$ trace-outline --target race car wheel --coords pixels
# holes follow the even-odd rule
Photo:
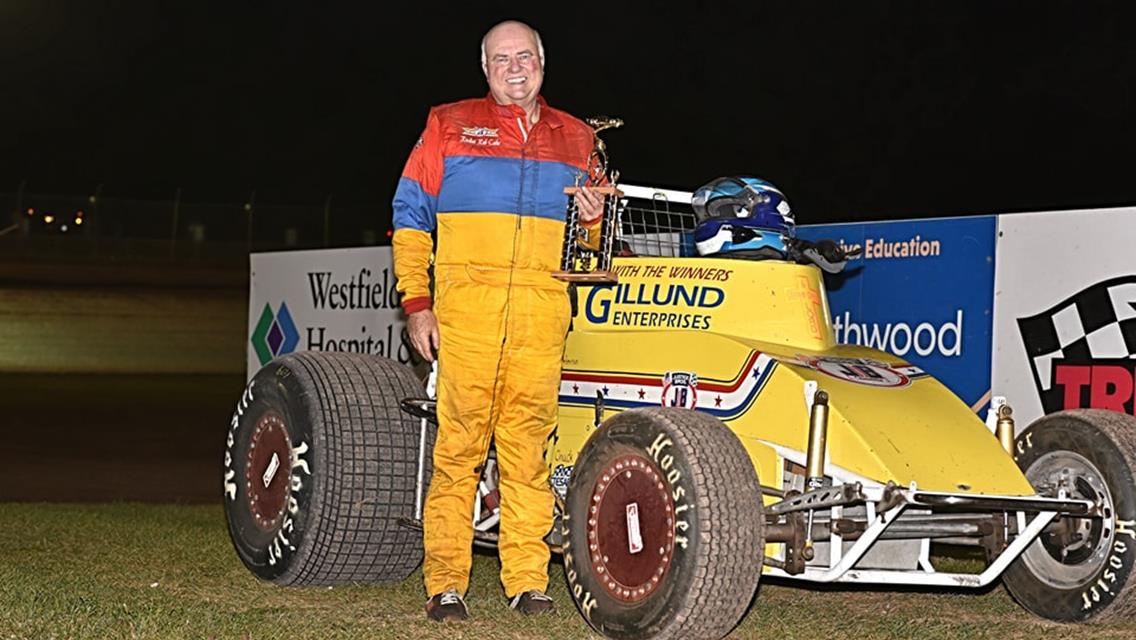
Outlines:
[[[1129,617],[1136,612],[1134,566],[1136,547],[1136,418],[1107,410],[1084,409],[1051,414],[1036,421],[1017,438],[1015,460],[1039,494],[1055,497],[1062,491],[1069,497],[1093,500],[1099,505],[1100,518],[1068,518],[1047,528],[1007,570],[1002,579],[1008,590],[1026,609],[1042,617],[1062,622],[1103,621]]]
[[[283,585],[320,585],[400,581],[409,575],[422,560],[421,533],[398,524],[399,517],[414,518],[421,423],[398,408],[401,398],[424,396],[422,386],[408,367],[381,357],[344,353],[300,352],[276,359],[260,370],[246,387],[230,424],[224,459],[223,500],[230,536],[240,559],[257,577]],[[425,479],[429,478],[434,429],[428,428]]]
[[[744,616],[756,590],[762,569],[764,537],[762,498],[755,469],[740,441],[724,424],[708,414],[682,409],[655,408],[624,411],[605,422],[590,438],[579,455],[568,487],[563,558],[568,588],[583,616],[597,631],[611,638],[719,638],[725,636]]]

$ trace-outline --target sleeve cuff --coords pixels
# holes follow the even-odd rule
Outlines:
[[[419,297],[411,298],[402,300],[401,305],[407,315],[420,311],[430,309],[432,308],[432,302],[430,296],[421,296]]]

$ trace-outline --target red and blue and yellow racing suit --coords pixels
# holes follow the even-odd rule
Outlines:
[[[429,597],[453,587],[463,594],[468,587],[473,533],[471,519],[480,467],[494,437],[500,474],[501,512],[499,548],[502,566],[501,578],[508,597],[532,589],[546,590],[549,551],[542,539],[552,526],[553,502],[543,450],[556,423],[560,365],[571,312],[565,284],[550,277],[560,266],[567,200],[563,188],[582,183],[593,142],[592,128],[540,100],[539,121],[530,126],[522,108],[499,104],[490,96],[432,108],[425,130],[410,156],[394,197],[394,262],[403,308],[409,314],[432,306],[439,322],[438,434],[434,452],[434,470],[424,512],[425,548],[424,577]],[[435,292],[431,302],[428,271],[433,253]]]

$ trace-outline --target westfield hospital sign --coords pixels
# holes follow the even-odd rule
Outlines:
[[[411,362],[412,349],[405,333],[405,319],[400,309],[389,248],[374,248],[255,254],[251,257],[253,274],[250,296],[250,349],[248,359],[248,376],[273,358],[299,350],[350,352],[379,355],[404,363]]]
[[[361,267],[356,275],[352,274],[346,282],[335,281],[336,274],[330,271],[308,272],[307,277],[310,289],[312,302],[316,308],[337,310],[344,309],[398,309],[399,302],[394,280],[388,267],[384,267],[376,277],[368,267]]]
[[[363,267],[345,281],[337,281],[335,272],[307,272],[312,308],[319,311],[359,311],[376,310],[395,311],[399,310],[398,297],[390,267],[384,267],[376,278],[370,269]],[[344,334],[328,326],[307,326],[307,349],[321,351],[346,351],[379,355],[405,362],[410,357],[400,358],[396,352],[394,325],[386,324],[384,335],[368,335],[368,326],[362,323],[357,330]]]

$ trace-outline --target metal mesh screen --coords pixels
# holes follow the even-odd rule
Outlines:
[[[685,257],[694,255],[693,233],[696,222],[694,213],[689,203],[689,197],[683,198],[683,194],[652,192],[647,189],[627,188],[621,203],[623,207],[619,240],[622,251],[642,256],[663,257]]]

